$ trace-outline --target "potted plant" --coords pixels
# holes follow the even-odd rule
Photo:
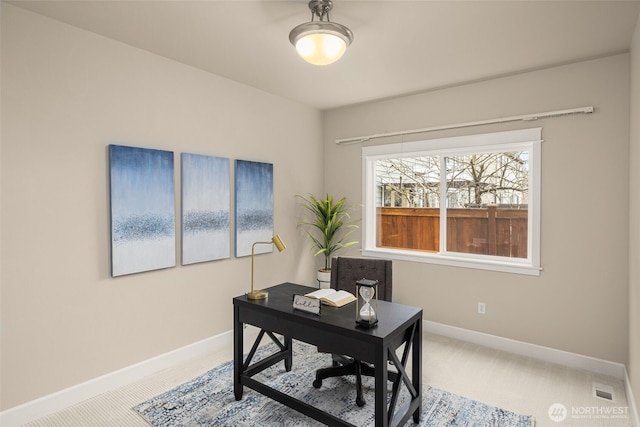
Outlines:
[[[329,287],[332,255],[339,250],[357,244],[357,241],[346,241],[348,236],[359,226],[353,224],[349,212],[353,207],[347,206],[345,197],[335,201],[333,196],[327,194],[322,198],[317,198],[312,195],[307,197],[297,196],[302,206],[310,212],[311,216],[309,221],[300,222],[300,224],[312,228],[306,231],[312,242],[312,250],[315,250],[314,256],[322,254],[324,258],[324,266],[318,272],[319,287]]]

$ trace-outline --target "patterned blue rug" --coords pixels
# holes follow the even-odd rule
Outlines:
[[[201,426],[260,427],[301,427],[320,426],[323,425],[246,387],[241,401],[236,401],[233,392],[233,362],[229,361],[190,381],[138,405],[134,409],[154,427]],[[372,378],[363,378],[364,397],[368,403],[362,408],[355,406],[355,381],[352,376],[326,379],[319,390],[311,386],[315,376],[315,369],[332,365],[330,355],[317,352],[315,347],[294,340],[294,360],[292,372],[286,372],[282,362],[263,371],[254,378],[286,393],[358,426],[374,426],[374,420],[374,383]],[[461,426],[490,427],[528,427],[533,425],[533,417],[520,415],[423,384],[423,407],[419,426],[428,427]],[[274,352],[275,346],[271,343],[258,351],[253,361],[259,360],[266,354]],[[399,400],[408,399],[408,391]],[[411,418],[407,426],[414,426]]]

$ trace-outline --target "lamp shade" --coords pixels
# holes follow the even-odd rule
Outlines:
[[[286,250],[286,246],[279,235],[278,236],[277,234],[272,237],[272,243],[275,245],[279,252],[282,252],[285,248]]]
[[[290,41],[295,47],[299,55],[306,61],[314,65],[327,65],[336,61],[342,57],[346,50],[353,40],[353,34],[349,28],[337,23],[326,21],[312,21],[296,26],[290,33],[289,37]]]

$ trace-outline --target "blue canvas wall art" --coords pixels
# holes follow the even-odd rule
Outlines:
[[[110,175],[111,233],[112,277],[175,266],[175,207],[174,184],[174,152],[142,148],[113,145],[109,145]]]
[[[252,244],[257,241],[270,242],[273,236],[273,164],[240,160],[235,160],[235,256],[239,257],[251,255]],[[273,252],[273,245],[256,245],[254,254]]]
[[[228,158],[182,153],[181,158],[182,204],[182,265],[228,258],[230,255],[230,162]]]

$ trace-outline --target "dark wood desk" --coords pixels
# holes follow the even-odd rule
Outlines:
[[[422,357],[422,309],[383,301],[378,302],[379,325],[371,329],[360,329],[355,322],[355,309],[353,304],[338,308],[323,306],[321,316],[293,310],[292,306],[293,294],[306,294],[315,289],[287,282],[268,289],[269,297],[265,300],[248,300],[245,294],[234,299],[234,391],[236,400],[242,399],[244,385],[251,388],[310,417],[330,426],[354,426],[345,421],[274,389],[252,378],[256,374],[282,360],[287,371],[292,367],[292,339],[318,346],[329,352],[351,356],[375,365],[375,427],[403,426],[412,415],[415,422],[420,420],[422,393],[421,381]],[[250,364],[262,337],[266,334],[271,337],[281,350],[258,362]],[[260,332],[247,357],[243,361],[243,327],[245,323],[260,327]],[[388,361],[393,362],[399,372],[392,386],[392,396],[387,406]],[[402,408],[395,409],[399,392],[403,385],[409,392],[411,397]],[[411,377],[405,371],[409,354],[412,360]],[[406,343],[401,359],[396,354],[397,348]],[[284,336],[282,342],[274,333]]]

